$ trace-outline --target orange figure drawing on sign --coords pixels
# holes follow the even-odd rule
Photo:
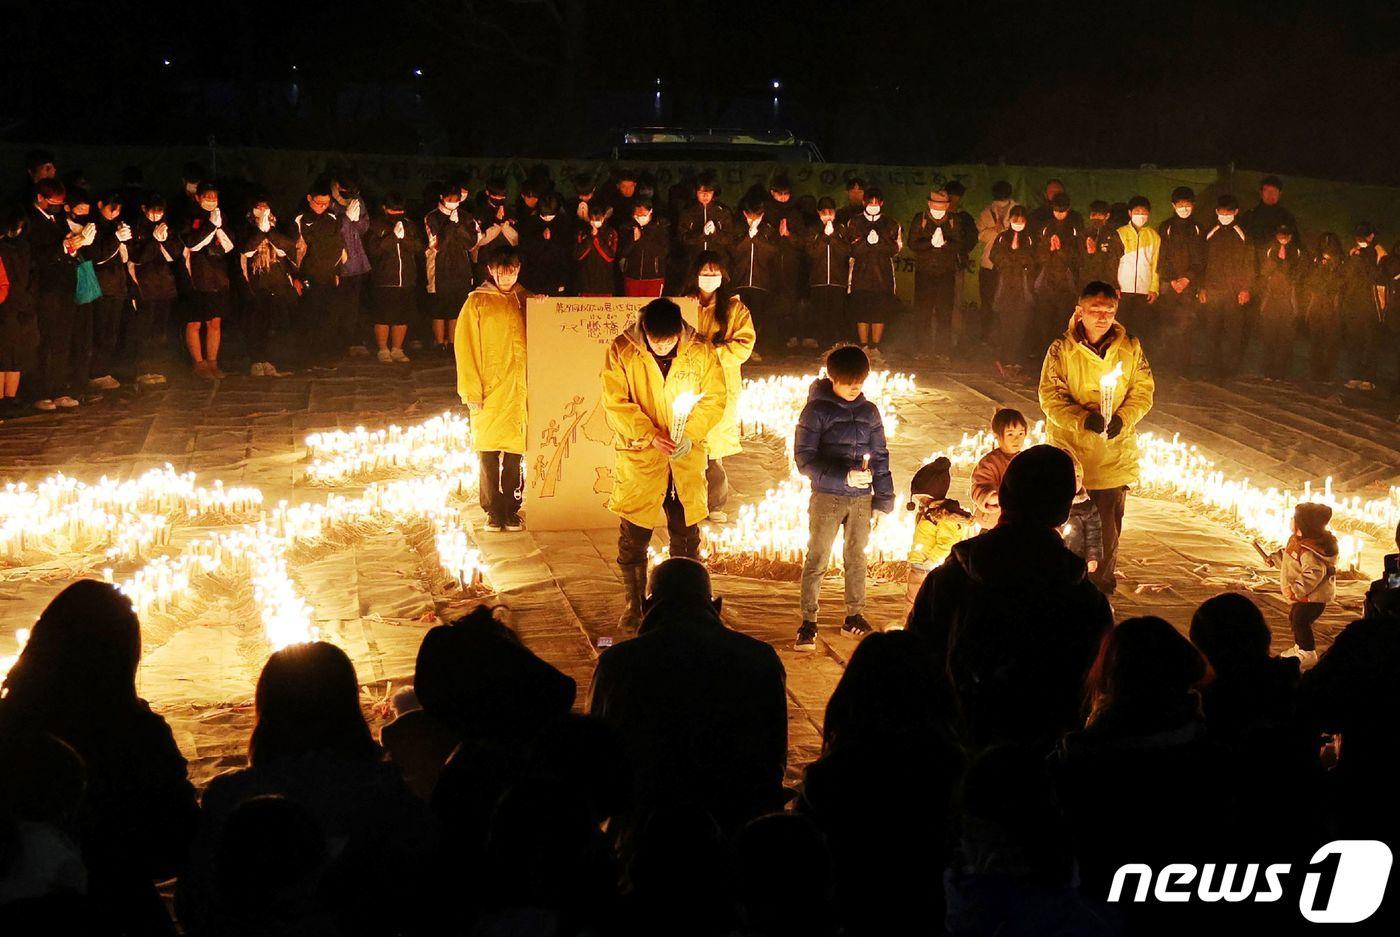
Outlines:
[[[551,419],[540,435],[540,453],[534,461],[535,471],[530,482],[536,489],[536,496],[542,498],[554,498],[559,483],[563,476],[565,462],[570,456],[581,429],[586,439],[599,443],[611,442],[612,434],[606,423],[606,416],[600,400],[588,409],[584,409],[585,398],[581,395],[574,395],[566,406],[560,420]],[[601,474],[592,489],[596,492],[602,492],[603,479]],[[611,491],[611,480],[609,476],[606,491]]]

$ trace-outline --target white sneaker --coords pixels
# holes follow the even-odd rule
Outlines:
[[[280,378],[290,376],[291,372],[283,371],[279,370],[274,363],[267,361],[263,362],[266,377]]]
[[[166,384],[166,378],[163,374],[155,373],[147,373],[138,376],[137,383],[144,386],[157,386]]]
[[[708,515],[707,520],[712,523],[717,524],[723,524],[728,522],[728,513],[721,510],[711,510]]]
[[[394,360],[391,351],[386,348],[380,348],[377,353],[377,360],[382,363],[390,363]]]
[[[1306,671],[1315,666],[1318,660],[1318,653],[1314,650],[1304,650],[1300,648],[1295,644],[1287,650],[1283,652],[1280,656],[1286,658],[1295,658],[1299,660],[1300,668],[1301,671]]]
[[[794,349],[798,348],[800,343],[798,338],[794,336],[795,337],[790,337],[785,346],[789,349]]]
[[[400,363],[407,363],[411,360],[405,353],[402,348],[396,348],[391,350],[390,354],[393,362]]]
[[[57,407],[67,409],[79,407],[79,401],[71,396],[65,395],[54,399],[54,402]]]
[[[35,409],[42,411],[53,411],[58,407],[53,399],[44,398],[36,401],[34,404]]]
[[[90,379],[88,383],[90,387],[106,390],[114,390],[120,388],[122,384],[109,374]]]
[[[266,366],[265,362],[253,362],[250,368],[250,376],[257,377],[263,377],[267,376]]]
[[[819,347],[818,342],[813,338],[808,337],[803,339],[802,344],[803,349],[814,350]]]

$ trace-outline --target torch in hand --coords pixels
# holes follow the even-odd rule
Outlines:
[[[677,447],[673,458],[681,457],[687,453],[690,447],[685,434],[685,430],[688,418],[695,406],[702,398],[703,394],[688,391],[684,391],[676,396],[672,403],[672,415],[669,431],[670,439]]]
[[[1101,434],[1106,438],[1108,431],[1107,427],[1112,418],[1117,401],[1115,397],[1117,386],[1123,375],[1123,368],[1121,361],[1115,364],[1114,368],[1102,376],[1099,383],[1100,395],[1100,413],[1104,422],[1104,429]]]

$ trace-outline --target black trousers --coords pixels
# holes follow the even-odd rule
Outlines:
[[[936,354],[951,355],[955,346],[954,323],[954,312],[956,270],[938,272],[915,269],[914,307],[918,324],[917,328],[923,332],[923,338],[916,343]]]
[[[354,345],[363,345],[367,330],[362,319],[363,294],[367,274],[351,276],[341,276],[333,291],[332,302],[335,307],[334,319],[338,328],[336,336],[342,350]]]
[[[40,378],[36,392],[38,398],[52,398],[68,394],[71,389],[71,365],[77,310],[71,287],[67,290],[41,290],[37,296],[37,319],[40,332]]]
[[[771,348],[776,342],[777,336],[769,333],[769,327],[773,325],[771,314],[772,295],[769,290],[755,287],[741,287],[736,290],[737,294],[750,311],[759,343]]]
[[[1155,305],[1155,316],[1158,325],[1152,363],[1155,368],[1171,373],[1182,373],[1190,369],[1192,365],[1196,321],[1201,308],[1194,289],[1189,287],[1179,294],[1167,283],[1163,283],[1163,288]]]
[[[519,513],[523,500],[522,454],[497,451],[484,451],[479,454],[481,467],[479,496],[481,506],[490,518],[503,521]]]
[[[149,300],[137,299],[128,332],[128,345],[134,358],[134,369],[136,374],[158,373],[161,369],[160,362],[164,357],[163,348],[167,345],[172,299],[157,299]]]
[[[1116,559],[1123,521],[1128,490],[1127,485],[1113,488],[1093,490],[1086,492],[1099,511],[1102,528],[1102,556],[1097,571],[1090,575],[1091,580],[1106,594],[1111,594],[1117,588],[1116,569]]]
[[[824,346],[848,336],[850,329],[846,306],[846,287],[826,284],[825,286],[810,286],[808,295],[805,322],[805,337],[812,337]]]
[[[130,306],[126,297],[113,297],[104,295],[92,303],[93,314],[91,355],[87,377],[99,377],[111,374],[116,356],[123,311]]]
[[[1205,306],[1209,347],[1208,357],[1210,374],[1217,379],[1233,377],[1239,372],[1245,350],[1245,331],[1247,324],[1247,307],[1239,305],[1234,295],[1215,295],[1208,290]]]
[[[306,360],[323,363],[337,361],[345,351],[346,346],[341,336],[343,329],[337,318],[344,306],[336,302],[336,287],[332,284],[312,284],[305,287],[300,297],[298,331],[301,356]]]
[[[980,338],[984,341],[994,333],[997,322],[997,317],[995,307],[995,299],[997,284],[997,271],[993,268],[979,267],[977,273],[979,293]]]
[[[245,334],[249,357],[252,362],[271,361],[271,336],[276,322],[282,317],[279,313],[283,312],[292,299],[290,295],[250,292],[246,298],[245,308],[247,313]]]
[[[670,538],[670,556],[699,559],[700,534],[698,525],[686,525],[684,508],[671,481],[663,506]],[[647,550],[653,535],[653,529],[639,526],[623,519],[620,523],[617,563],[622,566],[644,566],[647,561]]]
[[[1303,602],[1297,602],[1290,605],[1289,620],[1294,637],[1295,644],[1302,650],[1311,651],[1316,648],[1313,625],[1321,615],[1325,608],[1325,603]]]

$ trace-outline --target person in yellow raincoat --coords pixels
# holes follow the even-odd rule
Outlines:
[[[1085,287],[1071,319],[1069,330],[1051,344],[1045,356],[1039,386],[1039,403],[1046,418],[1049,443],[1070,451],[1084,468],[1084,485],[1101,516],[1103,548],[1098,570],[1091,577],[1107,595],[1116,591],[1116,554],[1129,487],[1139,482],[1139,451],[1135,429],[1153,405],[1155,387],[1152,372],[1139,340],[1115,319],[1119,302],[1117,290],[1110,284],[1095,280]],[[1121,373],[1112,387],[1111,407],[1105,418],[1104,377],[1121,368]]]
[[[955,544],[967,536],[973,525],[972,515],[962,507],[958,501],[947,497],[951,481],[951,461],[941,456],[919,468],[911,480],[908,510],[916,512],[915,529],[907,559],[908,569],[904,621],[908,618],[915,598],[929,572],[945,560]]]
[[[626,588],[627,607],[620,620],[621,627],[635,629],[640,624],[647,569],[646,552],[654,530],[664,515],[670,536],[670,555],[699,558],[699,522],[707,517],[706,439],[724,413],[726,403],[725,374],[714,352],[683,319],[675,302],[662,298],[646,304],[637,323],[614,339],[607,351],[601,376],[603,405],[613,434],[616,457],[609,509],[620,518],[618,562]],[[681,395],[698,395],[678,441],[672,441],[673,404]]]
[[[499,249],[487,264],[488,279],[470,293],[455,322],[455,350],[458,395],[470,411],[473,447],[480,455],[480,503],[487,516],[487,531],[522,531],[521,511],[524,486],[522,463],[526,442],[526,385],[527,373],[525,309],[528,292],[517,283],[521,262],[515,248]]]
[[[724,415],[706,439],[707,459],[706,475],[709,513],[708,518],[712,523],[724,523],[729,519],[725,509],[730,493],[723,459],[742,452],[738,412],[742,383],[741,367],[753,353],[756,335],[750,311],[737,293],[732,293],[727,287],[727,274],[719,253],[703,250],[697,257],[684,295],[697,299],[698,311],[696,330],[700,338],[712,347],[723,369],[727,394]]]

